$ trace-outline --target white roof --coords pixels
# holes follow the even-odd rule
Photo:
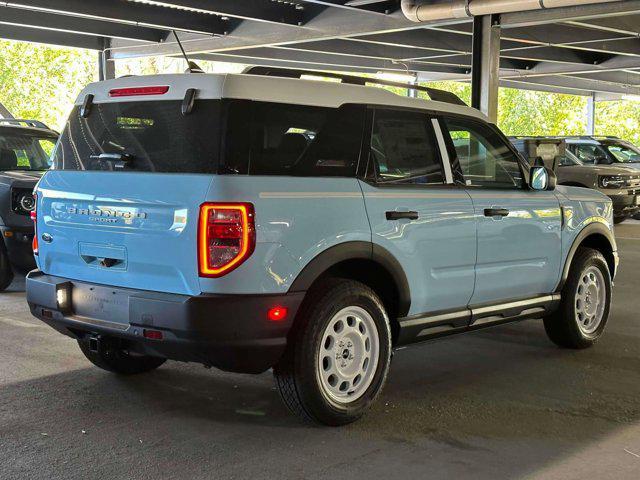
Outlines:
[[[487,117],[477,110],[469,107],[441,102],[404,97],[378,87],[361,86],[318,80],[297,79],[243,74],[195,74],[171,74],[144,76],[133,76],[89,84],[80,94],[75,105],[81,105],[87,94],[94,94],[94,103],[121,102],[125,101],[182,100],[187,89],[194,88],[198,90],[198,98],[205,99],[229,98],[326,107],[336,107],[348,103],[417,108],[476,117],[484,121],[488,121]],[[168,92],[162,95],[152,95],[132,97],[110,97],[109,92],[114,88],[141,87],[146,86],[169,86]]]

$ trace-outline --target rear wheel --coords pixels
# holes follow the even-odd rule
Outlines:
[[[311,290],[298,318],[298,322],[284,356],[274,370],[274,375],[281,397],[289,409],[304,419],[332,426],[344,425],[360,418],[373,403],[384,386],[389,368],[391,352],[391,337],[389,323],[385,310],[378,296],[366,285],[351,280],[333,279]]]
[[[14,277],[14,273],[11,265],[4,245],[0,245],[0,291],[4,291],[5,289],[9,287],[12,282]]]
[[[598,340],[603,333],[608,319],[612,294],[612,283],[608,266],[602,254],[598,251],[588,248],[580,248],[577,252],[572,263],[568,278],[562,291],[562,297],[560,309],[552,315],[544,319],[545,330],[552,341],[561,347],[579,349],[590,347]]]
[[[125,375],[133,375],[148,372],[157,368],[167,361],[162,358],[135,354],[130,352],[122,346],[121,342],[116,339],[101,339],[97,349],[91,349],[90,341],[84,340],[79,340],[78,343],[85,357],[96,366],[104,370],[115,373]]]

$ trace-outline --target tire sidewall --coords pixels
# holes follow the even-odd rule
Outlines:
[[[300,354],[296,360],[296,368],[298,372],[298,378],[303,378],[301,396],[306,407],[316,417],[328,423],[341,423],[350,421],[362,415],[376,399],[385,384],[389,368],[391,353],[391,334],[387,315],[380,301],[372,292],[368,294],[368,289],[364,285],[360,292],[356,293],[351,288],[348,295],[338,296],[332,303],[314,305],[308,310],[310,322],[300,338]],[[379,341],[379,355],[375,373],[371,383],[362,396],[356,400],[347,404],[340,404],[327,397],[324,393],[317,372],[318,359],[320,352],[323,335],[331,319],[341,310],[352,305],[365,309],[372,317],[376,325]],[[339,289],[333,290],[339,295]]]
[[[571,320],[575,328],[575,332],[583,342],[593,343],[603,335],[609,316],[612,298],[612,286],[611,275],[607,264],[602,255],[597,252],[593,251],[593,253],[583,259],[576,265],[572,272],[571,278],[567,285],[567,291],[564,293],[570,301],[568,308]],[[578,325],[576,318],[576,312],[575,297],[579,281],[584,272],[593,265],[600,270],[605,281],[605,304],[602,319],[597,329],[593,332],[589,334],[585,333]]]

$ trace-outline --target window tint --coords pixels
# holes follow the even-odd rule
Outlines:
[[[452,140],[460,167],[467,185],[494,188],[522,188],[523,184],[522,171],[517,155],[510,149],[505,141],[490,127],[481,123],[462,119],[447,119],[445,123]]]
[[[614,156],[618,162],[627,163],[636,163],[640,162],[640,151],[631,147],[620,144],[604,144],[604,147],[608,150],[610,154]]]
[[[53,138],[45,138],[28,134],[21,135],[17,134],[0,135],[0,171],[17,170],[47,170],[50,166],[50,162],[49,155],[52,150],[56,140]]]
[[[373,178],[380,184],[444,184],[444,177],[442,163],[437,145],[430,118],[423,114],[419,113],[388,110],[375,110],[371,139],[370,154],[371,159],[369,176]]]
[[[54,154],[55,169],[80,170],[114,170],[114,162],[98,158],[99,154],[107,153],[126,154],[131,160],[127,162],[126,170],[178,173],[212,173],[217,172],[220,130],[220,100],[197,100],[193,112],[186,116],[181,113],[181,101],[143,101],[94,104],[88,118],[82,118],[78,106],[73,109]]]
[[[586,164],[607,164],[612,163],[606,152],[602,146],[593,144],[574,144],[568,146],[569,150],[582,162]]]
[[[225,160],[221,173],[248,173],[252,175],[344,176],[355,176],[360,153],[364,120],[364,106],[344,105],[337,109],[296,105],[243,101],[232,101],[228,108],[227,134],[225,140]]]

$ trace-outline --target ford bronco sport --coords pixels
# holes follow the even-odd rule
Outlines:
[[[30,215],[34,208],[33,190],[44,171],[50,167],[49,155],[53,150],[58,134],[40,122],[33,120],[9,119],[0,119],[0,291],[5,290],[12,282],[15,270],[26,272],[36,267],[32,247],[34,227]]]
[[[272,71],[267,75],[180,74],[122,78],[89,85],[79,96],[54,155],[54,169],[44,175],[37,188],[37,268],[27,276],[27,298],[33,315],[62,333],[75,338],[86,357],[98,367],[121,375],[152,371],[168,359],[200,363],[233,372],[258,373],[272,368],[283,402],[301,417],[329,425],[345,424],[359,418],[381,393],[395,347],[527,318],[542,318],[550,339],[563,348],[588,348],[602,335],[609,313],[612,283],[617,263],[611,200],[594,190],[555,186],[555,175],[544,167],[527,168],[507,138],[479,112],[430,89],[431,101],[405,98],[344,76],[342,83],[276,77]]]
[[[544,151],[538,153],[538,149],[547,150],[549,146],[557,145],[557,158],[550,159],[557,176],[558,185],[564,185],[596,189],[611,198],[613,206],[614,218],[614,223],[620,223],[640,212],[640,171],[624,163],[586,162],[581,161],[572,153],[571,149],[566,148],[566,139],[559,137],[514,137],[510,139],[516,148],[530,164],[535,164],[536,160],[544,156]],[[600,148],[597,141],[582,139],[583,148],[590,145]],[[550,165],[547,159],[545,165]],[[575,143],[570,144],[575,147]]]

